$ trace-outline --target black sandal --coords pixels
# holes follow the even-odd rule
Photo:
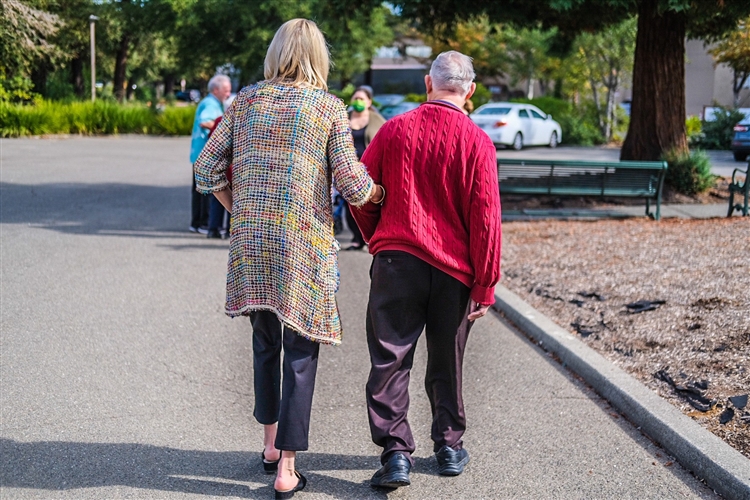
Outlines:
[[[293,489],[284,491],[275,490],[275,500],[288,500],[293,498],[295,493],[304,489],[306,485],[307,481],[305,477],[297,471],[295,469],[294,473],[299,479],[298,483]]]
[[[263,466],[265,474],[274,474],[277,472],[280,459],[274,461],[270,461],[266,460],[264,453],[265,450],[262,450],[261,457]]]

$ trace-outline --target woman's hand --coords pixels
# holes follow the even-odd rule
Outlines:
[[[214,195],[227,211],[231,214],[233,200],[232,193],[231,189],[227,188],[220,191],[213,192]]]

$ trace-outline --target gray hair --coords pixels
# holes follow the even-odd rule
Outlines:
[[[432,64],[429,75],[432,79],[434,88],[438,90],[451,92],[457,94],[466,95],[469,91],[475,76],[471,58],[457,51],[448,51],[439,54]]]
[[[212,92],[222,84],[227,83],[231,85],[231,81],[229,77],[225,75],[221,74],[217,74],[210,79],[208,83],[208,92]]]

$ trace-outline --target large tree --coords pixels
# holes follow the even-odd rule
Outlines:
[[[113,42],[111,49],[115,55],[115,59],[113,79],[113,89],[115,97],[121,101],[125,98],[128,73],[127,69],[129,59],[133,51],[147,38],[170,29],[176,21],[175,8],[171,0],[109,0],[102,3],[102,24],[107,25],[108,36]]]
[[[0,100],[26,100],[31,98],[31,74],[35,68],[63,55],[58,47],[49,41],[64,24],[59,17],[46,10],[46,2],[24,2],[17,0],[0,0]]]
[[[335,63],[333,75],[345,81],[366,70],[375,51],[380,46],[389,44],[393,35],[388,23],[388,10],[379,3],[367,0],[357,3],[340,0],[260,0],[253,2],[228,2],[224,0],[194,0],[189,5],[178,10],[178,20],[174,34],[178,44],[181,66],[188,72],[210,77],[218,67],[228,63],[239,70],[243,82],[251,82],[263,77],[263,63],[268,46],[275,32],[283,22],[296,17],[304,17],[316,21],[325,34]]]
[[[614,24],[634,14],[638,15],[638,26],[633,73],[633,97],[630,126],[621,154],[621,159],[658,160],[668,151],[687,151],[685,128],[685,40],[687,36],[712,40],[735,28],[738,20],[750,14],[750,0],[541,0],[533,2],[526,0],[474,0],[469,10],[464,3],[457,0],[395,0],[403,13],[430,28],[446,24],[453,25],[458,21],[478,13],[486,13],[495,22],[509,22],[527,26],[557,27],[562,39],[573,40],[576,34],[582,31],[596,31],[607,25]]]
[[[740,107],[740,92],[750,77],[750,16],[740,22],[739,26],[713,48],[709,51],[717,64],[726,64],[733,70],[734,74],[733,90],[734,96],[734,107]]]

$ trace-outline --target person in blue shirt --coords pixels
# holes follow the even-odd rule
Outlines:
[[[193,165],[208,140],[209,132],[213,127],[216,119],[224,114],[223,102],[231,95],[231,80],[225,75],[216,75],[210,79],[208,86],[209,94],[198,105],[196,110],[192,133],[190,156],[190,161]],[[208,233],[207,227],[210,202],[209,195],[203,195],[196,191],[195,179],[193,175],[192,214],[189,230],[193,232]]]

